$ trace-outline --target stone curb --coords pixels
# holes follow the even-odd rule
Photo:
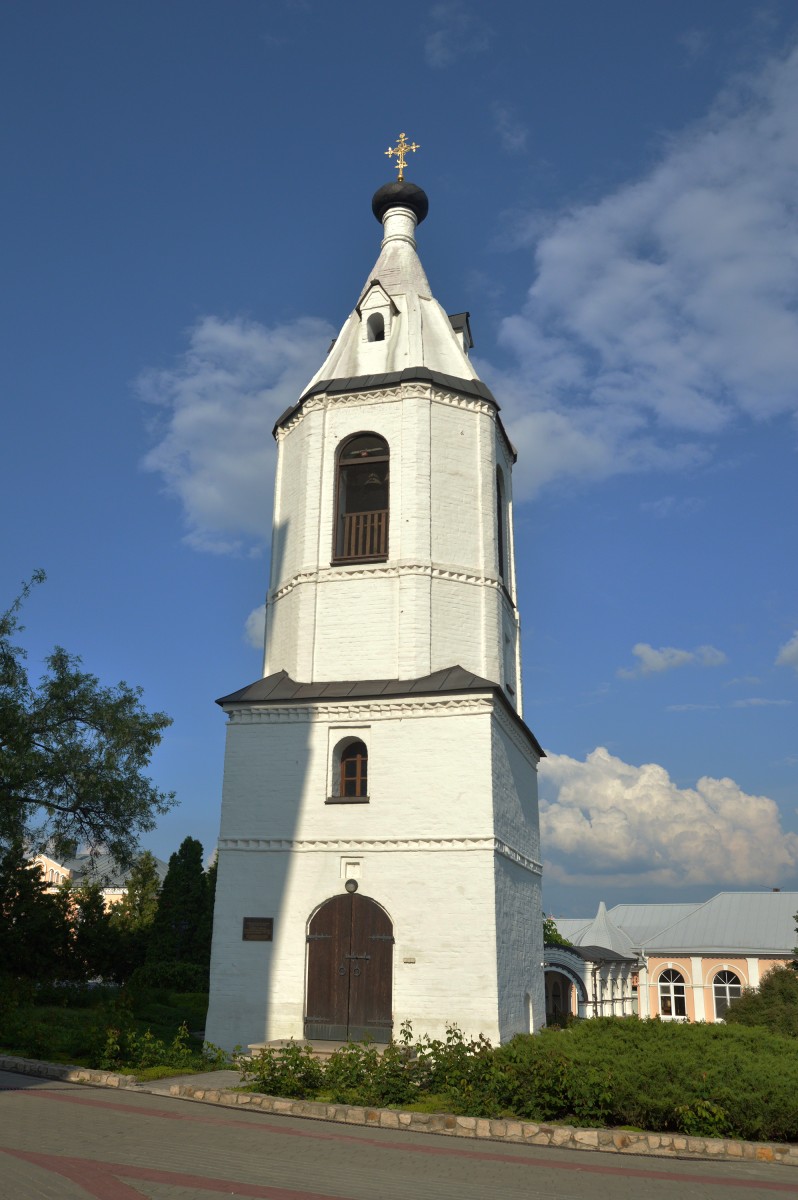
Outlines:
[[[449,1114],[428,1114],[291,1099],[220,1089],[201,1088],[186,1084],[170,1085],[167,1091],[136,1082],[135,1076],[9,1056],[0,1056],[0,1070],[67,1081],[176,1097],[204,1103],[347,1124],[517,1144],[687,1159],[770,1162],[798,1168],[798,1144],[783,1144],[696,1137],[667,1133],[655,1134],[612,1129],[586,1129],[513,1120],[466,1117]]]
[[[0,1069],[20,1074],[50,1078],[71,1082],[76,1082],[114,1088],[128,1088],[137,1085],[135,1075],[125,1075],[107,1071],[97,1070],[65,1064],[53,1063],[12,1056],[0,1056]]]

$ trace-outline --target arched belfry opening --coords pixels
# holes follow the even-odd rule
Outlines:
[[[334,560],[340,562],[360,560],[384,560],[388,553],[389,511],[389,469],[390,453],[387,441],[375,433],[359,433],[345,441],[338,454],[337,470],[336,519]]]
[[[381,1043],[391,1041],[392,1025],[393,924],[385,911],[373,900],[356,892],[346,892],[328,899],[313,915],[308,926],[307,979],[304,1036],[309,1040],[341,1041],[368,1038]]]

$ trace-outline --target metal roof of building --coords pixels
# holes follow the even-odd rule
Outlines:
[[[738,952],[791,954],[798,942],[795,917],[798,912],[798,892],[764,892],[722,892],[703,903],[647,904],[620,904],[602,913],[602,903],[594,920],[582,918],[560,918],[555,921],[559,932],[576,945],[604,945],[624,954],[624,942],[612,934],[618,930],[627,943],[626,952],[641,948],[651,952],[687,952],[692,954]]]
[[[650,904],[618,904],[610,910],[611,917],[628,935],[635,946],[647,946],[653,937],[695,911],[700,905],[696,903],[654,903]]]
[[[260,679],[247,686],[216,701],[220,706],[255,705],[306,702],[340,699],[369,699],[431,695],[435,694],[492,693],[500,699],[509,715],[529,740],[540,758],[546,756],[534,735],[509,702],[498,684],[478,676],[456,665],[419,678],[379,680],[296,682],[284,670]]]
[[[719,951],[771,951],[782,954],[792,953],[797,941],[795,916],[798,906],[798,892],[722,892],[646,942],[646,950],[690,950],[696,953]]]
[[[100,853],[93,858],[87,853],[83,853],[64,861],[63,866],[70,871],[73,881],[79,884],[96,883],[108,887],[125,887],[131,868],[121,868],[108,853]],[[167,863],[153,855],[159,879],[162,884],[168,869]]]

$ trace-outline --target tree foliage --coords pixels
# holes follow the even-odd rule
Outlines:
[[[554,918],[544,914],[543,921],[543,926],[544,946],[556,946],[569,947],[573,944],[561,934],[557,928]]]
[[[155,856],[149,851],[145,851],[134,862],[126,880],[126,892],[119,903],[115,905],[111,915],[112,923],[120,927],[135,931],[147,930],[152,924],[157,912],[161,885]]]
[[[149,962],[188,962],[206,967],[209,963],[210,945],[208,918],[209,897],[208,878],[203,868],[203,846],[197,839],[187,837],[176,852],[171,855],[167,873],[163,883],[157,911],[150,933],[147,954]]]
[[[788,967],[774,969],[765,975],[756,991],[748,990],[728,1007],[724,1016],[725,1024],[765,1027],[774,1032],[798,1037],[798,975]]]
[[[71,927],[68,889],[61,889],[57,894],[49,893],[39,867],[29,862],[19,840],[0,851],[0,975],[13,980],[32,980],[63,977],[68,970],[71,942]]]
[[[68,842],[85,844],[93,851],[103,844],[118,863],[125,866],[134,856],[140,834],[155,827],[156,818],[175,804],[174,794],[159,791],[144,772],[171,719],[162,712],[149,713],[141,702],[142,690],[121,682],[114,687],[104,687],[96,677],[82,669],[81,659],[56,646],[46,660],[46,672],[36,685],[29,681],[25,650],[14,641],[21,630],[19,612],[33,585],[43,582],[45,573],[37,570],[9,609],[0,616],[0,843],[40,847],[49,842],[57,850]]]

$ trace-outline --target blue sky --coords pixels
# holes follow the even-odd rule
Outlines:
[[[478,368],[497,396],[520,455],[514,482],[527,720],[550,755],[541,775],[547,909],[563,915],[590,914],[598,901],[701,899],[722,888],[798,888],[798,598],[795,537],[798,359],[798,14],[793,3],[637,2],[337,4],[298,0],[138,0],[137,4],[8,0],[0,11],[4,258],[1,471],[3,526],[0,596],[10,600],[36,566],[49,573],[24,612],[32,671],[54,642],[67,646],[107,683],[126,678],[175,719],[153,763],[153,777],[182,801],[146,843],[164,858],[190,833],[211,850],[218,830],[225,719],[212,701],[258,676],[261,658],[246,631],[266,587],[275,416],[296,398],[351,308],[379,247],[369,197],[393,173],[383,151],[402,129],[421,146],[408,175],[429,193],[431,214],[419,234],[420,253],[437,297],[450,312],[471,310]]]

